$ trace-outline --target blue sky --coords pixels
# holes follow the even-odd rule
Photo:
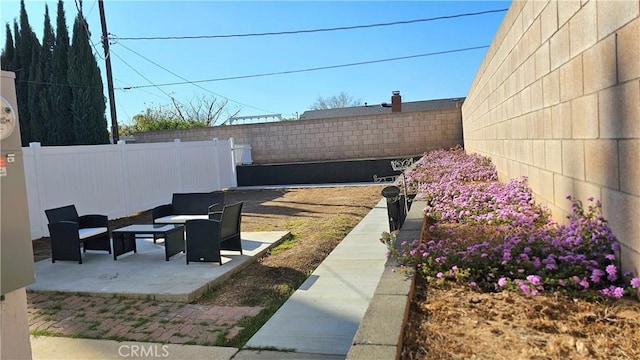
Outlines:
[[[228,110],[240,110],[239,116],[271,114],[294,117],[309,109],[319,96],[328,97],[344,92],[356,99],[372,104],[389,102],[392,90],[400,90],[404,102],[465,96],[487,49],[481,49],[322,70],[276,75],[168,86],[155,86],[169,83],[207,80],[291,71],[388,59],[490,45],[506,12],[381,27],[287,35],[177,40],[126,40],[121,38],[244,34],[319,29],[406,21],[509,8],[509,1],[374,1],[322,1],[249,2],[189,1],[104,1],[108,32],[120,38],[113,40],[111,46],[116,109],[119,123],[131,123],[131,118],[151,106],[169,104],[171,95],[183,103],[200,96],[228,98]],[[101,69],[107,95],[98,4],[97,0],[84,0],[83,6]],[[48,6],[55,27],[57,1],[26,1],[26,7],[30,23],[38,38],[42,39],[45,2]],[[19,1],[4,0],[0,3],[2,47],[6,38],[4,24],[19,16]],[[77,11],[75,1],[65,1],[64,6],[70,34]]]

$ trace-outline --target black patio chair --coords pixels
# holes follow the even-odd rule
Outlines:
[[[224,206],[221,212],[218,211],[209,213],[210,220],[211,219],[221,222],[220,237],[220,246],[221,250],[239,251],[241,255],[243,253],[241,239],[241,214],[243,202],[238,202],[236,203]]]
[[[190,220],[185,222],[186,242],[186,265],[190,262],[217,262],[222,266],[222,261],[220,251],[220,243],[219,239],[220,231],[220,223],[214,220],[200,219]]]
[[[48,226],[50,234],[52,257],[52,264],[57,260],[77,261],[82,265],[82,258],[80,248],[82,247],[84,253],[88,250],[104,250],[111,254],[111,249],[110,234],[107,216],[94,214],[79,216],[74,205],[45,210],[46,215],[49,223]]]
[[[240,234],[241,222],[241,211],[243,202],[239,202],[234,204],[224,206],[222,212],[213,212],[209,214],[210,219],[203,219],[189,220],[185,222],[186,240],[186,263],[193,262],[217,262],[222,266],[222,261],[220,253],[221,250],[226,250],[239,251],[242,255],[242,246]]]

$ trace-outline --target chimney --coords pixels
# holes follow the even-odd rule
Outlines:
[[[402,110],[402,103],[400,93],[400,91],[393,91],[392,93],[391,102],[392,112],[401,112]]]

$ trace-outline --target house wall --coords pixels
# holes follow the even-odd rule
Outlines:
[[[290,121],[223,126],[195,129],[136,133],[136,143],[171,141],[176,138],[185,141],[205,140],[215,138],[234,138],[236,143],[250,145],[253,164],[287,163],[296,162],[381,158],[418,155],[430,150],[462,145],[462,129],[461,112],[459,108],[451,109],[422,111],[338,118]]]
[[[566,195],[571,194],[584,201],[590,196],[602,200],[604,214],[622,246],[622,263],[625,270],[640,274],[640,138],[640,0],[603,1],[540,1],[513,1],[476,76],[462,109],[465,150],[489,156],[497,166],[501,180],[526,175],[538,200],[549,207],[556,219],[562,221],[571,210]]]

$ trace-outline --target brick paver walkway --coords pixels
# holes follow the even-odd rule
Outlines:
[[[166,343],[208,345],[224,345],[225,339],[231,339],[243,329],[237,325],[242,318],[255,316],[263,309],[259,307],[236,307],[214,306],[132,299],[108,298],[57,293],[28,293],[28,314],[31,334],[102,339],[157,342]]]

